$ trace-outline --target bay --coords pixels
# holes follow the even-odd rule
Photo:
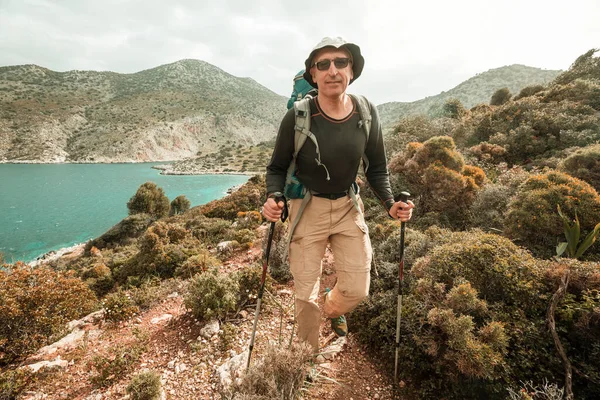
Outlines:
[[[171,201],[179,195],[185,195],[190,201],[192,206],[200,205],[224,196],[229,188],[246,182],[249,177],[242,175],[160,175],[159,171],[150,167],[159,163],[140,163],[136,164],[0,164],[0,252],[4,253],[5,262],[13,263],[18,260],[28,262],[49,251],[71,246],[99,236],[128,215],[127,203],[141,184],[150,181],[155,183],[164,190]]]

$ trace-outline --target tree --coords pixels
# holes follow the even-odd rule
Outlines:
[[[170,207],[171,207],[170,211],[170,215],[174,215],[181,214],[188,210],[189,210],[191,204],[189,200],[184,196],[186,195],[181,195],[179,196],[178,196],[171,202]]]
[[[451,98],[444,103],[443,108],[443,114],[450,118],[456,119],[460,119],[468,113],[461,101],[455,98]]]
[[[509,89],[505,87],[506,88],[499,89],[493,94],[490,103],[490,105],[494,105],[496,106],[504,104],[509,101],[512,96]]]
[[[131,198],[127,204],[130,215],[141,213],[146,213],[151,215],[156,218],[167,216],[169,212],[170,206],[169,200],[162,189],[152,182],[146,182],[139,187],[135,195]]]

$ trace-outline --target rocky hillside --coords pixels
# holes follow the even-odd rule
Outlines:
[[[0,161],[33,162],[119,162],[177,160],[196,155],[200,151],[212,151],[223,145],[253,145],[273,137],[285,108],[285,98],[272,92],[251,79],[235,77],[208,63],[197,60],[183,60],[132,74],[86,71],[55,72],[35,65],[0,67]]]
[[[553,80],[561,72],[556,70],[546,70],[516,64],[486,71],[471,78],[448,91],[413,102],[390,102],[377,106],[384,130],[388,131],[404,116],[421,114],[433,116],[438,116],[441,108],[445,101],[452,98],[459,99],[467,109],[479,103],[488,103],[495,91],[502,88],[507,87],[514,96],[524,87],[536,84],[545,84]]]

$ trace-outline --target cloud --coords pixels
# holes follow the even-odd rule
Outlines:
[[[364,93],[377,104],[389,101],[411,101],[448,90],[477,73],[515,63],[550,69],[566,69],[577,57],[593,47],[599,47],[600,29],[595,19],[600,13],[600,3],[594,0],[576,0],[571,8],[556,0],[508,1],[488,3],[473,0],[413,2],[350,0],[343,3],[318,1],[290,2],[275,0],[217,0],[204,1],[178,0],[167,2],[156,0],[63,0],[55,2],[47,0],[0,0],[0,65],[35,64],[59,71],[76,69],[107,70],[123,73],[131,73],[187,58],[202,59],[236,76],[250,77],[279,94],[290,95],[294,74],[303,67],[304,60],[314,45],[324,36],[342,36],[360,45],[366,60],[364,74],[351,87],[352,91]]]

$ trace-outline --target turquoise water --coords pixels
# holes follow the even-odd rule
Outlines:
[[[86,241],[102,234],[128,214],[127,203],[141,184],[151,181],[162,187],[171,201],[179,195],[185,195],[194,207],[224,196],[228,188],[246,182],[249,177],[240,175],[200,175],[190,176],[160,175],[159,171],[151,168],[152,163],[137,164],[0,164],[0,252],[4,253],[5,261],[11,263],[17,260],[29,261],[46,252]]]

